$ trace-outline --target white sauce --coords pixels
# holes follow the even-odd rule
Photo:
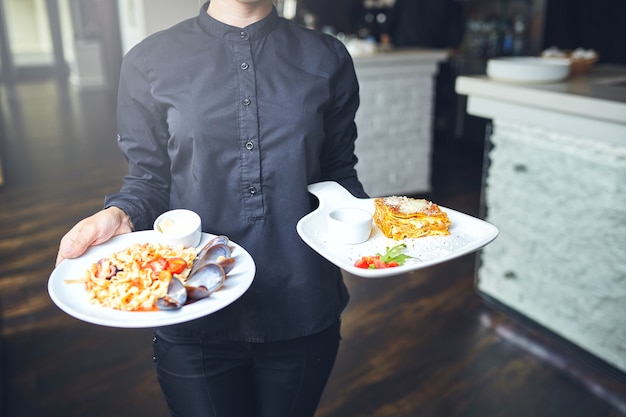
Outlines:
[[[179,235],[187,232],[185,225],[180,223],[181,222],[176,222],[169,218],[166,218],[159,222],[157,229],[160,232],[166,235],[172,236],[175,235]]]

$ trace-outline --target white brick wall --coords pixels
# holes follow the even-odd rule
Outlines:
[[[377,63],[372,61],[362,62],[355,58],[355,64],[361,88],[361,105],[356,117],[356,121],[359,135],[356,146],[356,154],[359,160],[356,168],[366,191],[372,197],[396,194],[403,195],[426,192],[431,190],[431,155],[433,123],[434,82],[437,66],[437,58],[424,62],[417,55],[415,60],[387,60],[383,55]]]
[[[478,288],[516,310],[626,372],[626,144],[619,145],[496,119],[491,139],[494,147],[490,153],[490,164],[486,186],[487,220],[499,227],[500,235],[496,241],[484,249],[481,256],[482,264],[478,272]]]

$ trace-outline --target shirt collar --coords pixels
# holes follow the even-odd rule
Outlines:
[[[200,25],[204,31],[213,36],[220,38],[236,40],[241,39],[257,39],[262,38],[272,31],[279,21],[279,17],[275,7],[273,7],[269,15],[261,20],[250,25],[244,28],[239,28],[225,24],[211,17],[207,12],[209,2],[206,2],[201,8],[198,20]]]

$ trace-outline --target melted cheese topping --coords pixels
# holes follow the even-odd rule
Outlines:
[[[425,199],[415,199],[403,196],[389,196],[391,197],[375,198],[375,205],[374,222],[386,236],[395,240],[400,240],[408,238],[415,238],[432,235],[449,235],[448,227],[451,223],[446,214],[440,210],[439,206]]]

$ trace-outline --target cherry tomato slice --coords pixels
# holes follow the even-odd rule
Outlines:
[[[169,279],[170,281],[172,277],[172,273],[169,271],[164,269],[158,273],[158,280],[161,281],[169,282]]]
[[[187,262],[184,259],[180,258],[171,258],[167,259],[167,270],[173,274],[177,274],[182,272],[187,266]]]
[[[167,260],[166,260],[162,258],[157,258],[148,262],[148,266],[155,274],[159,274],[161,271],[166,269],[167,267]]]

